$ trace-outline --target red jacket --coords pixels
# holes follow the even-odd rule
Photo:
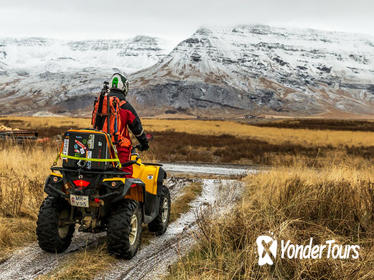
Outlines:
[[[121,125],[120,130],[122,135],[126,137],[131,142],[129,131],[130,130],[137,139],[141,145],[148,145],[148,141],[145,134],[139,117],[132,105],[127,101],[120,108]],[[128,147],[121,147],[117,146],[118,155],[121,162],[122,163],[129,161],[131,156],[131,151],[132,147],[131,145]],[[124,100],[124,95],[120,92],[115,91],[117,90],[111,90],[111,95],[117,96],[120,100]],[[132,174],[132,166],[125,167],[121,170],[128,172]]]

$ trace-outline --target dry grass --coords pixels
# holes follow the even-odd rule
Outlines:
[[[335,130],[356,131],[374,131],[374,120],[344,120],[322,119],[285,119],[287,120],[259,121],[252,124],[260,127],[269,127],[284,128],[301,129]]]
[[[2,142],[0,145],[0,217],[1,221],[0,230],[0,258],[4,258],[9,253],[13,250],[22,246],[31,241],[35,240],[35,223],[37,216],[39,207],[44,197],[43,190],[45,179],[49,172],[49,168],[53,160],[51,159],[56,155],[55,147],[47,145],[28,144],[22,145],[15,145],[11,142]]]
[[[234,122],[186,120],[163,120],[145,119],[144,124],[147,131],[154,131],[155,139],[151,146],[153,150],[145,154],[149,159],[205,161],[212,162],[236,162],[268,164],[273,166],[272,171],[250,176],[245,180],[247,187],[241,203],[225,218],[213,221],[200,219],[199,244],[190,254],[172,267],[170,279],[374,279],[373,227],[374,197],[373,183],[374,133],[365,131],[313,130],[299,128],[258,127]],[[0,250],[10,251],[33,239],[34,223],[43,195],[43,184],[55,155],[58,145],[53,142],[42,146],[35,144],[18,146],[7,143],[0,146],[0,213],[2,225],[0,229]],[[280,239],[289,239],[295,243],[307,243],[312,236],[317,243],[333,238],[344,244],[358,244],[362,247],[359,261],[310,260],[280,260],[273,266],[257,267],[255,239],[270,230]],[[104,269],[111,259],[103,250],[104,243],[95,247],[70,255],[61,267],[49,276],[58,279],[82,279]],[[43,130],[43,137],[60,134],[69,127],[89,127],[89,119],[35,118],[13,118],[0,118],[0,123],[13,127]],[[188,211],[188,204],[199,191],[193,190],[183,196],[180,202],[174,201],[175,212],[172,219],[178,219],[178,212]]]
[[[358,167],[348,162],[343,165],[330,165],[318,170],[306,167],[302,163],[290,168],[280,167],[264,173],[248,176],[245,180],[247,187],[241,203],[227,216],[217,221],[206,220],[203,216],[199,223],[198,244],[190,254],[171,267],[171,274],[167,279],[373,279],[374,257],[374,170],[372,166]],[[320,244],[333,238],[341,244],[357,244],[361,246],[360,259],[356,261],[351,259],[342,261],[324,258],[315,260],[291,260],[278,258],[274,266],[259,266],[255,243],[257,236],[268,233],[269,230],[279,239],[290,240],[295,244],[308,244],[310,237],[314,237],[314,244]]]
[[[10,127],[16,127],[20,128],[25,129],[37,130],[41,128],[54,127],[77,127],[86,128],[91,126],[89,118],[80,118],[58,117],[23,117],[9,116],[0,117],[0,123]]]
[[[210,135],[219,135],[226,134],[239,137],[250,137],[254,139],[263,140],[271,144],[280,144],[284,143],[291,144],[297,144],[307,146],[323,146],[330,145],[336,147],[340,145],[355,146],[363,146],[365,147],[372,146],[374,142],[374,132],[354,131],[318,130],[300,129],[265,127],[258,127],[241,123],[228,121],[211,121],[189,120],[166,120],[146,119],[143,121],[147,130],[160,132],[162,131],[173,130],[176,132],[183,132],[191,134]]]
[[[52,163],[54,158],[57,154],[57,145],[40,145],[33,143],[22,145],[16,145],[11,142],[4,142],[0,144],[0,213],[6,217],[13,217],[26,216],[32,218],[36,218],[36,213],[43,199],[43,189],[45,178],[50,172],[49,168]]]
[[[345,162],[348,158],[357,162],[362,160],[374,162],[374,146],[363,147],[361,146],[349,146],[345,145],[335,146],[330,145],[312,146],[282,142],[275,144],[269,142],[248,137],[238,137],[226,134],[222,135],[201,135],[170,131],[164,131],[162,132],[153,132],[154,138],[149,151],[145,153],[148,157],[165,162],[199,162],[212,163],[235,164],[279,166],[280,165],[287,166],[294,165],[295,159],[314,167],[324,166],[326,162],[334,161],[336,164],[338,161]]]
[[[155,136],[149,152],[142,153],[143,159],[149,161],[186,162],[190,161],[199,162],[248,164],[267,165],[276,166],[280,164],[288,166],[293,164],[295,158],[302,159],[310,166],[318,167],[325,164],[325,159],[345,159],[346,155],[353,157],[356,161],[364,159],[373,161],[374,157],[374,132],[366,131],[354,131],[328,130],[328,128],[337,129],[345,129],[346,122],[331,120],[319,121],[289,121],[264,123],[260,125],[278,126],[285,126],[294,125],[296,129],[273,127],[258,127],[251,125],[234,122],[222,121],[178,120],[166,120],[144,119],[143,122],[146,130]],[[29,128],[38,130],[41,136],[51,136],[62,135],[68,128],[75,127],[81,128],[89,126],[90,119],[73,118],[13,117],[1,117],[0,123],[15,128]],[[359,129],[369,129],[373,126],[371,122],[356,121]],[[354,129],[354,122],[350,121],[347,127]],[[307,127],[312,129],[301,129]],[[323,130],[314,129],[318,127]]]
[[[184,133],[203,135],[220,135],[225,134],[239,137],[250,137],[254,139],[263,140],[271,144],[280,144],[284,143],[308,146],[322,146],[331,145],[335,147],[341,145],[370,147],[374,141],[374,132],[366,131],[359,131],[329,130],[325,128],[336,129],[335,121],[326,121],[326,123],[320,126],[321,130],[315,128],[310,125],[299,126],[295,129],[289,128],[269,127],[262,127],[231,121],[214,121],[192,120],[175,120],[153,119],[143,119],[142,121],[146,130],[160,132],[171,130]],[[46,135],[48,131],[56,132],[58,128],[65,128],[58,132],[61,133],[68,128],[73,127],[83,128],[90,127],[90,118],[70,118],[48,117],[12,117],[0,117],[0,123],[10,127],[14,127],[38,130],[42,136]],[[356,126],[360,127],[361,123],[356,121],[354,124],[350,123],[350,127]],[[305,128],[314,128],[312,129],[303,129]]]
[[[99,273],[109,268],[111,263],[113,263],[117,260],[115,258],[107,254],[106,248],[106,244],[97,244],[96,247],[71,254],[64,260],[58,268],[51,272],[45,275],[38,278],[40,280],[45,280],[49,279],[54,280],[74,280],[72,279],[80,280],[93,279]]]
[[[11,252],[16,248],[22,247],[36,239],[35,230],[35,220],[28,218],[19,218],[21,217],[13,218],[5,218],[1,217],[0,220],[0,263],[8,257]]]
[[[174,222],[176,220],[184,213],[188,212],[190,208],[190,203],[197,197],[201,195],[202,189],[202,184],[199,182],[195,182],[190,184],[183,189],[183,194],[180,196],[174,201],[172,201],[172,206],[170,214],[170,223]]]

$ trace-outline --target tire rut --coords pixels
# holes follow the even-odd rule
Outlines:
[[[165,234],[159,237],[155,237],[150,244],[140,250],[134,258],[128,261],[120,260],[111,265],[111,269],[107,272],[95,278],[96,280],[143,279],[156,279],[160,278],[168,273],[168,267],[176,261],[179,257],[184,255],[191,247],[195,243],[194,232],[197,228],[196,223],[199,215],[205,214],[214,215],[218,215],[228,210],[233,203],[240,195],[242,189],[242,185],[239,181],[233,180],[203,179],[203,188],[202,195],[197,198],[192,202],[190,211],[182,215],[178,220],[171,224]]]
[[[37,243],[35,243],[23,249],[16,252],[6,261],[0,265],[0,280],[13,279],[33,279],[40,275],[47,273],[57,266],[59,263],[66,255],[79,250],[87,246],[94,244],[102,234],[79,233],[74,236],[71,246],[63,253],[59,254],[53,254],[42,251],[39,247]]]
[[[76,232],[74,236],[71,244],[67,250],[60,254],[53,254],[42,251],[36,242],[22,249],[15,252],[8,258],[3,261],[0,265],[0,280],[17,279],[33,279],[37,277],[48,273],[57,267],[66,256],[72,253],[93,245],[97,243],[99,239],[105,237],[105,233],[94,234],[88,233]],[[193,181],[188,179],[171,177],[167,181],[166,183],[169,187],[172,199],[174,199],[180,192],[180,191],[187,183]]]

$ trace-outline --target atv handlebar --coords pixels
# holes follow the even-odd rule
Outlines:
[[[130,166],[134,164],[140,165],[136,160],[132,160],[127,162],[121,163],[122,167],[126,167]]]

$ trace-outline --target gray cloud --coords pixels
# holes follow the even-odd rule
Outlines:
[[[50,1],[40,0],[2,0],[0,12],[0,35],[16,37],[21,36],[45,36],[61,38],[124,38],[138,34],[154,35],[179,40],[189,36],[197,28],[202,25],[227,25],[253,23],[271,24],[279,26],[308,27],[321,29],[374,34],[374,2],[370,0],[265,0],[260,1],[230,0],[212,1],[192,0],[188,1],[166,0],[151,1],[139,0],[108,0],[104,1],[98,0],[85,1],[81,0]]]

